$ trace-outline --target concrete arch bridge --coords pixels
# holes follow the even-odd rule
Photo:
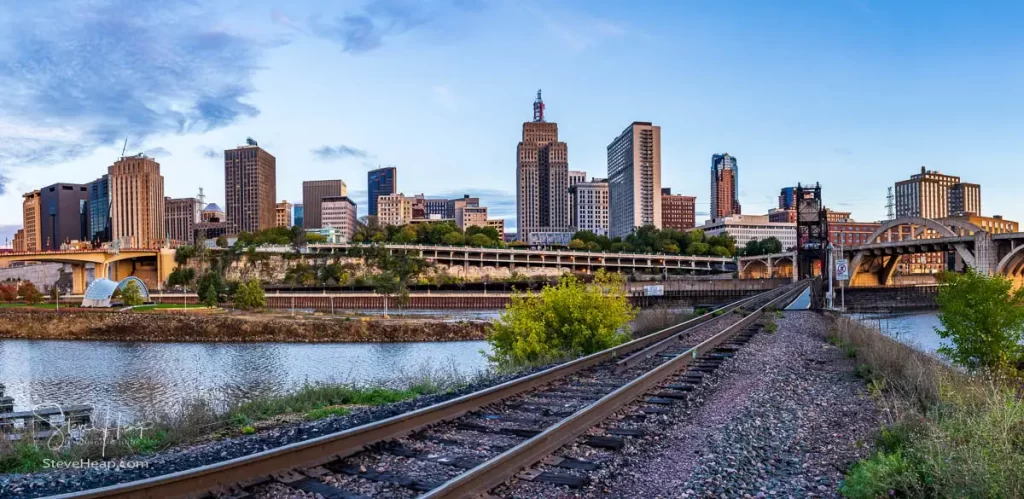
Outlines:
[[[88,250],[46,251],[42,252],[6,253],[0,255],[0,262],[10,263],[19,262],[41,262],[58,263],[70,265],[72,270],[72,294],[83,294],[86,289],[88,267],[94,268],[94,279],[108,278],[114,281],[121,281],[130,276],[138,277],[150,288],[157,290],[175,268],[174,256],[175,251],[171,249],[123,249],[119,250],[95,249]]]

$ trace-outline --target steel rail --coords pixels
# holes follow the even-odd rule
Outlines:
[[[617,389],[590,405],[585,407],[534,437],[452,479],[424,495],[420,499],[445,499],[473,497],[486,493],[515,475],[521,470],[541,460],[575,439],[631,402],[662,383],[676,372],[687,366],[692,360],[712,350],[761,317],[765,311],[781,303],[788,303],[807,287],[804,283],[759,308],[740,321],[701,343],[683,352],[640,377]]]
[[[248,455],[199,467],[144,479],[53,496],[60,499],[202,497],[207,494],[225,490],[237,484],[250,485],[260,483],[275,475],[297,469],[309,469],[359,452],[372,444],[401,437],[435,424],[454,419],[479,408],[520,394],[585,369],[637,350],[676,334],[696,327],[715,318],[713,311],[685,322],[611,348],[519,378],[447,401],[379,421]],[[722,308],[732,311],[748,299],[741,299]],[[772,290],[755,296],[762,296],[777,291]]]

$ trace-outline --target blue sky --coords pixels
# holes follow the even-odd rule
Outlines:
[[[663,183],[675,192],[698,196],[698,212],[707,212],[710,155],[725,151],[738,157],[743,212],[761,214],[774,207],[780,186],[821,181],[827,204],[867,221],[884,217],[886,187],[926,166],[982,185],[983,212],[1024,220],[1018,197],[1024,184],[1024,3],[1002,2],[738,1],[615,1],[494,0],[317,2],[299,0],[234,2],[93,0],[14,1],[0,3],[0,242],[21,223],[20,193],[58,181],[89,182],[106,171],[128,136],[129,152],[145,151],[161,162],[167,196],[188,197],[203,187],[210,201],[223,202],[222,151],[254,137],[278,159],[278,198],[299,201],[302,180],[343,178],[364,211],[366,170],[377,165],[397,165],[401,192],[440,195],[479,194],[495,216],[515,218],[515,147],[538,87],[543,89],[549,120],[558,122],[562,139],[568,143],[570,168],[605,177],[607,144],[631,121],[651,121],[662,127]]]

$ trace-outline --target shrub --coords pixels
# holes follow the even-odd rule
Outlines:
[[[43,296],[32,282],[24,281],[18,288],[18,294],[26,303],[35,304],[42,302]]]
[[[557,285],[548,285],[539,294],[517,293],[512,296],[512,302],[493,325],[493,330],[488,340],[495,352],[488,358],[501,367],[512,368],[590,354],[628,341],[629,335],[621,330],[637,315],[626,296],[621,275],[598,271],[592,284],[586,285],[571,275],[563,276]]]
[[[8,284],[0,284],[0,302],[4,302],[8,303],[16,301],[18,296],[18,291],[16,287],[12,285]]]
[[[240,284],[234,294],[234,307],[245,310],[252,309],[261,309],[266,307],[266,301],[264,291],[260,283],[257,279],[252,279]]]
[[[945,275],[945,284],[940,287],[937,299],[940,309],[939,319],[944,329],[935,328],[940,337],[952,340],[952,344],[944,344],[938,351],[956,363],[972,369],[979,368],[1003,369],[1015,366],[1024,359],[1024,347],[1021,343],[1024,338],[1024,288],[1012,292],[1013,282],[1001,276],[988,276],[969,270],[964,274],[950,273]]]
[[[131,280],[125,283],[121,291],[121,298],[124,305],[132,307],[142,305],[144,301],[139,285],[135,281]]]

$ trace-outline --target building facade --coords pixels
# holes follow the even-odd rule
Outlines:
[[[696,224],[696,212],[695,203],[696,197],[679,195],[673,195],[670,188],[662,188],[661,198],[662,216],[662,226],[665,228],[671,228],[680,231],[685,231],[694,228]]]
[[[383,195],[377,197],[377,220],[379,224],[383,226],[390,225],[403,225],[412,220],[412,198],[407,197],[400,193],[399,194]]]
[[[110,211],[110,182],[107,174],[88,184],[89,194],[88,208],[89,212],[89,240],[95,245],[110,242],[112,238]]]
[[[15,252],[25,252],[26,248],[25,244],[26,242],[24,229],[18,229],[15,233],[12,240],[12,250]]]
[[[174,246],[184,244],[195,244],[196,225],[202,222],[203,205],[201,201],[195,198],[181,198],[177,199],[166,197],[164,205],[164,215],[166,235],[170,245]]]
[[[797,188],[792,186],[781,188],[778,203],[778,209],[783,210],[796,210],[796,196]]]
[[[82,184],[57,183],[40,189],[40,226],[42,245],[42,250],[62,250],[62,245],[74,242],[88,241],[90,232],[88,203],[89,197],[89,186]]]
[[[738,215],[742,213],[738,197],[738,163],[736,157],[725,154],[713,154],[711,168],[711,190],[710,217],[714,219],[734,215]]]
[[[40,203],[41,199],[41,192],[37,190],[23,195],[23,226],[25,241],[25,251],[30,252],[36,252],[43,250],[41,220],[42,212]]]
[[[586,171],[576,171],[570,170],[568,173],[568,180],[567,185],[570,190],[575,184],[587,181]],[[574,209],[573,204],[573,199],[570,191],[569,195],[567,197],[568,203],[568,211],[570,222],[570,226],[572,218]]]
[[[565,231],[569,228],[568,173],[567,144],[558,140],[558,124],[544,121],[544,105],[539,90],[534,106],[534,121],[523,123],[522,138],[517,147],[517,213],[518,235],[520,240],[528,242],[531,231]]]
[[[488,219],[486,222],[486,226],[489,227],[494,228],[498,234],[499,238],[499,241],[504,241],[505,235],[505,219]]]
[[[475,205],[473,206],[467,206],[460,209],[456,221],[460,229],[464,230],[472,226],[485,227],[488,225],[488,208],[481,206]]]
[[[698,228],[703,229],[706,236],[714,236],[727,233],[736,240],[737,247],[743,246],[751,240],[762,240],[770,237],[774,237],[780,240],[784,251],[788,251],[797,245],[796,223],[788,223],[770,222],[766,215],[734,215],[717,219]]]
[[[121,247],[142,248],[152,248],[159,247],[166,237],[164,210],[165,205],[164,188],[164,180],[160,172],[160,164],[141,153],[135,156],[123,157],[108,168],[108,176],[110,184],[110,208],[112,240],[120,243]]]
[[[882,225],[876,222],[862,222],[846,221],[844,222],[829,222],[828,226],[830,243],[837,247],[842,246],[853,246],[857,245],[868,244],[870,236]]]
[[[291,227],[293,216],[292,210],[294,206],[286,200],[283,200],[275,205],[275,227]]]
[[[609,195],[609,237],[624,237],[640,226],[651,225],[662,228],[661,183],[661,144],[660,126],[655,126],[648,122],[634,122],[607,146]]]
[[[448,210],[449,199],[440,198],[427,198],[424,202],[425,211],[424,218],[428,219],[432,217],[445,218],[454,218],[454,212],[449,215]]]
[[[588,182],[579,182],[569,189],[573,200],[573,210],[571,224],[577,231],[590,231],[597,235],[607,236],[609,229],[609,185],[607,179],[599,179],[595,178]]]
[[[394,167],[388,167],[368,171],[368,215],[373,216],[378,216],[378,198],[381,196],[389,196],[397,193],[397,169]]]
[[[201,213],[201,218],[203,222],[226,222],[227,220],[226,212],[215,203],[208,203]]]
[[[304,204],[295,204],[293,207],[293,219],[292,226],[304,227]]]
[[[276,223],[276,158],[259,146],[255,140],[247,139],[247,145],[224,151],[225,173],[225,201],[228,221],[231,225],[234,233],[242,231],[254,232],[274,227]]]
[[[951,220],[971,223],[979,227],[983,230],[991,234],[1015,233],[1019,231],[1019,222],[1008,220],[999,215],[988,217],[973,215],[961,215],[959,216],[951,216],[939,221]]]
[[[321,222],[324,228],[332,228],[337,230],[335,237],[338,243],[346,243],[350,242],[357,228],[357,207],[356,203],[346,196],[321,197]]]
[[[325,197],[342,197],[348,195],[346,183],[341,180],[320,180],[316,181],[303,181],[303,198],[302,203],[303,209],[301,226],[296,220],[296,224],[308,229],[313,228],[320,228],[322,225],[321,217],[322,209],[321,204],[321,199]]]
[[[912,175],[910,179],[895,183],[895,205],[897,218],[906,217],[943,218],[950,216],[981,215],[981,200],[980,187],[976,184],[966,184],[961,182],[960,177],[947,175],[929,170],[922,166],[919,174]]]

